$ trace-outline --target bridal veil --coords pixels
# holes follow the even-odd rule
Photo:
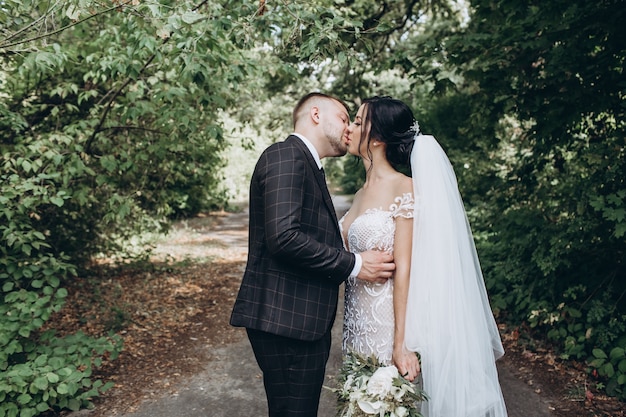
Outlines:
[[[505,353],[490,306],[473,238],[453,169],[445,153],[433,136],[416,133],[411,159],[415,204],[410,286],[408,298],[406,342],[407,348],[420,353],[424,389],[430,399],[421,406],[424,417],[503,417],[507,415],[499,383],[495,361]]]

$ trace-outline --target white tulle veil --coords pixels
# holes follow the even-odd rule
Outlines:
[[[433,136],[416,134],[411,160],[415,203],[411,272],[406,321],[406,344],[409,349],[420,353],[424,388],[430,399],[421,406],[424,417],[503,417],[507,415],[494,361],[505,353],[490,306],[473,238],[453,169],[445,153]]]

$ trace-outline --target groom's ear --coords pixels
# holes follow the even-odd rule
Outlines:
[[[309,112],[310,116],[314,123],[319,124],[320,122],[320,108],[317,106],[312,106]]]

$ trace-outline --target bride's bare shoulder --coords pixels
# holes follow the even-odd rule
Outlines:
[[[413,193],[413,185],[412,178],[399,172],[397,178],[394,182],[394,190],[397,195],[401,196],[407,193]]]

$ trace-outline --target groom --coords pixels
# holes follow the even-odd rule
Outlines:
[[[230,321],[231,325],[245,327],[258,364],[262,371],[270,417],[317,417],[318,405],[331,343],[331,329],[335,318],[340,284],[351,275],[372,282],[384,282],[391,276],[395,266],[391,255],[376,251],[371,251],[356,255],[344,250],[334,207],[326,183],[320,160],[325,157],[342,156],[346,153],[345,134],[351,120],[346,105],[336,98],[320,93],[311,93],[300,99],[293,112],[294,132],[286,140],[269,146],[259,158],[251,180],[250,193],[249,253],[246,268]]]

